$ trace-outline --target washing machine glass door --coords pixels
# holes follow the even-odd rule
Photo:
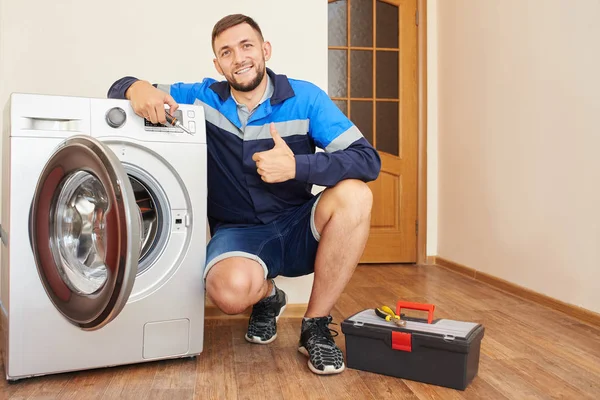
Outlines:
[[[106,146],[96,139],[85,136],[74,136],[64,141],[46,164],[37,184],[31,208],[30,223],[30,239],[40,278],[49,297],[59,311],[73,324],[85,330],[99,329],[116,317],[126,304],[134,284],[140,250],[140,235],[141,223],[140,214],[128,176],[115,154]]]

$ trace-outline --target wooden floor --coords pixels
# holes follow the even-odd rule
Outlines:
[[[0,399],[305,399],[600,399],[600,328],[590,326],[560,313],[501,292],[469,278],[438,267],[385,266],[360,266],[334,310],[334,321],[339,322],[357,311],[386,304],[393,307],[398,299],[436,304],[436,317],[484,323],[486,331],[483,341],[478,375],[466,391],[457,391],[350,369],[337,376],[318,377],[308,370],[305,357],[297,352],[300,319],[280,319],[278,339],[267,346],[249,344],[243,339],[247,320],[210,320],[206,322],[205,352],[196,359],[182,359],[29,379],[10,384],[0,379]],[[340,331],[337,341],[345,352],[344,335]]]

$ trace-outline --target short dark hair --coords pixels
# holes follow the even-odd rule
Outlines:
[[[232,14],[224,17],[216,23],[213,29],[212,34],[212,44],[214,49],[214,44],[216,37],[226,30],[232,27],[236,26],[240,24],[245,23],[249,24],[255,31],[257,31],[262,41],[264,41],[263,35],[261,30],[259,26],[251,17],[241,14]]]

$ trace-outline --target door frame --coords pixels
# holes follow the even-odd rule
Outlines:
[[[427,0],[417,0],[418,23],[417,30],[417,59],[418,80],[417,84],[418,88],[418,143],[417,166],[417,220],[418,224],[417,239],[417,256],[416,265],[427,264],[427,151]]]

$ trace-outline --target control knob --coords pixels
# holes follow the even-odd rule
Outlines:
[[[126,113],[122,108],[118,107],[112,107],[106,114],[106,120],[107,124],[113,128],[119,128],[123,126],[126,120]]]

